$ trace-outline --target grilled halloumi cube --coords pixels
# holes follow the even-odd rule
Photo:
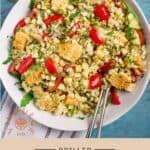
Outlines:
[[[29,38],[29,37],[26,33],[22,32],[17,32],[15,36],[15,40],[13,41],[13,45],[16,49],[20,50],[24,50],[26,43]]]
[[[61,57],[71,62],[75,62],[78,58],[79,59],[82,53],[82,47],[77,43],[64,43],[60,45],[59,54]]]
[[[65,102],[66,105],[71,105],[78,106],[79,103],[77,99],[75,98],[71,98],[73,97],[68,96]]]
[[[56,102],[55,104],[49,97],[46,97],[46,95],[42,97],[42,98],[37,100],[36,102],[36,106],[41,110],[52,112],[55,112],[57,108]]]
[[[37,69],[39,70],[29,70],[27,73],[26,77],[25,78],[25,82],[28,84],[26,85],[32,86],[36,84],[36,85],[40,83],[42,79],[42,72],[43,72],[41,68]]]
[[[116,88],[120,90],[127,90],[129,87],[131,83],[131,79],[128,77],[129,76],[124,73],[114,73],[112,74],[111,74],[109,79],[108,79],[111,85]]]
[[[57,107],[57,105],[52,99],[49,93],[44,91],[43,90],[40,86],[34,86],[33,88],[33,92],[34,96],[36,99],[35,105],[41,110],[52,112],[56,111]]]

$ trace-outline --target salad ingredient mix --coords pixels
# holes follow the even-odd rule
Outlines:
[[[20,20],[14,28],[14,35],[11,41],[11,46],[8,59],[3,64],[11,63],[8,69],[9,73],[19,78],[19,85],[24,91],[26,93],[21,102],[21,106],[24,107],[33,99],[35,106],[41,110],[50,112],[56,115],[63,115],[71,117],[76,117],[83,118],[83,116],[88,116],[93,113],[98,100],[100,90],[105,88],[109,85],[113,86],[110,95],[111,102],[116,105],[118,105],[122,102],[117,94],[117,90],[132,92],[138,79],[144,75],[146,62],[145,60],[146,52],[144,35],[141,28],[137,15],[125,0],[52,0],[31,0],[30,6],[31,12],[24,18]]]

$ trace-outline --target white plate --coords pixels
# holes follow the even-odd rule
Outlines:
[[[52,128],[63,130],[78,131],[87,129],[88,125],[88,120],[82,120],[60,116],[52,116],[50,113],[38,110],[31,102],[24,110],[27,114],[33,113],[32,118],[40,123]],[[119,106],[110,105],[107,109],[104,121],[104,125],[107,125],[111,123],[116,120],[123,115],[133,107],[138,101],[142,95],[148,83],[149,78],[150,74],[150,65],[147,65],[147,71],[145,74],[144,78],[138,82],[134,92],[130,93],[120,93],[120,99],[122,100],[122,104]],[[0,59],[0,65],[7,58],[8,54],[9,44],[9,40],[6,35],[12,35],[13,30],[17,22],[26,15],[29,10],[28,8],[29,2],[31,0],[19,0],[19,1],[13,8],[7,17],[2,27],[0,34],[0,42],[1,40],[0,48],[1,52]],[[13,84],[17,81],[7,73],[8,65],[1,65],[1,73],[0,73],[2,81],[6,89],[11,97],[18,106],[20,105],[20,101],[23,96],[23,94],[25,94],[18,90],[18,88]],[[147,45],[147,51],[148,51],[150,50],[150,32],[149,25],[144,15],[139,7],[135,1],[136,0],[128,0],[129,2],[136,11],[140,19],[140,21],[145,33]],[[147,55],[147,62],[150,62],[150,53],[148,52]],[[134,116],[137,117],[139,116]]]

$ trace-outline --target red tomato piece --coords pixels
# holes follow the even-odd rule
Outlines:
[[[101,87],[102,83],[102,75],[98,73],[96,73],[96,74],[91,76],[89,80],[89,88],[93,90]]]
[[[76,64],[75,64],[71,63],[73,64],[68,64],[64,65],[63,70],[66,72],[68,68],[72,68],[76,67]]]
[[[134,76],[138,76],[138,77],[143,75],[143,71],[139,69],[133,69],[133,74]]]
[[[77,30],[81,28],[81,23],[80,22],[76,22],[71,28],[71,30],[77,31]]]
[[[55,84],[52,88],[48,89],[48,92],[52,92],[56,91],[59,86],[63,81],[64,77],[61,76],[57,78],[55,82]]]
[[[121,103],[118,95],[117,94],[117,93],[114,88],[113,90],[112,88],[111,93],[111,100],[114,105],[120,105]]]
[[[36,17],[36,13],[34,9],[33,9],[29,15],[30,18],[32,19]]]
[[[104,72],[108,71],[113,68],[116,62],[114,61],[116,60],[110,60],[110,61],[105,63],[104,65],[99,68],[99,72]]]
[[[50,16],[44,20],[45,25],[47,26],[53,22],[55,21],[62,20],[65,18],[63,16],[59,14],[55,14],[55,15]]]
[[[43,33],[42,38],[43,39],[44,39],[49,36],[48,33]]]
[[[16,71],[15,67],[13,63],[12,62],[9,66],[8,71],[10,74],[15,74],[16,72]]]
[[[101,21],[106,21],[107,23],[110,17],[110,13],[107,6],[103,4],[99,4],[101,5],[96,6],[94,12],[96,16],[98,16]]]
[[[50,58],[47,58],[46,62],[45,60],[45,65],[46,67],[49,72],[49,73],[54,74],[58,73],[58,70],[56,65],[53,59],[49,57]]]
[[[143,30],[136,30],[137,33],[140,39],[141,46],[142,45],[146,44],[145,43],[145,40],[144,35],[142,31]]]
[[[103,45],[105,41],[104,40],[97,32],[95,28],[91,28],[90,33],[90,37],[92,40],[94,42],[99,45]]]
[[[16,33],[17,29],[25,26],[26,24],[25,19],[24,18],[20,20],[17,24],[14,29],[14,35]]]
[[[81,26],[80,22],[78,22],[74,24],[71,29],[72,33],[68,36],[71,38],[73,38],[79,34],[78,30],[82,27]]]
[[[26,57],[25,57],[20,64],[18,70],[19,74],[23,74],[25,72],[33,65],[34,65],[35,62],[34,57],[33,59],[31,55]]]
[[[78,35],[78,32],[73,32],[75,33],[72,33],[68,36],[71,38],[73,38]]]
[[[139,77],[143,76],[144,72],[143,70],[136,68],[138,69],[133,69],[131,72],[135,83],[136,82],[137,82]]]

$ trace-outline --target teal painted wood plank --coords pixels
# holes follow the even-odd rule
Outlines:
[[[150,84],[149,84],[146,90],[139,103],[131,110],[128,113],[118,120],[110,125],[107,126],[103,128],[102,135],[102,137],[106,138],[109,137],[150,137]],[[2,7],[1,12],[2,16],[0,20],[1,24],[2,24],[3,21],[12,7],[13,5],[13,3],[12,3],[7,0],[1,0]],[[150,24],[150,15],[149,11],[150,5],[150,0],[137,0],[137,1],[142,9]],[[93,134],[93,138],[95,136],[96,130],[95,131]]]

